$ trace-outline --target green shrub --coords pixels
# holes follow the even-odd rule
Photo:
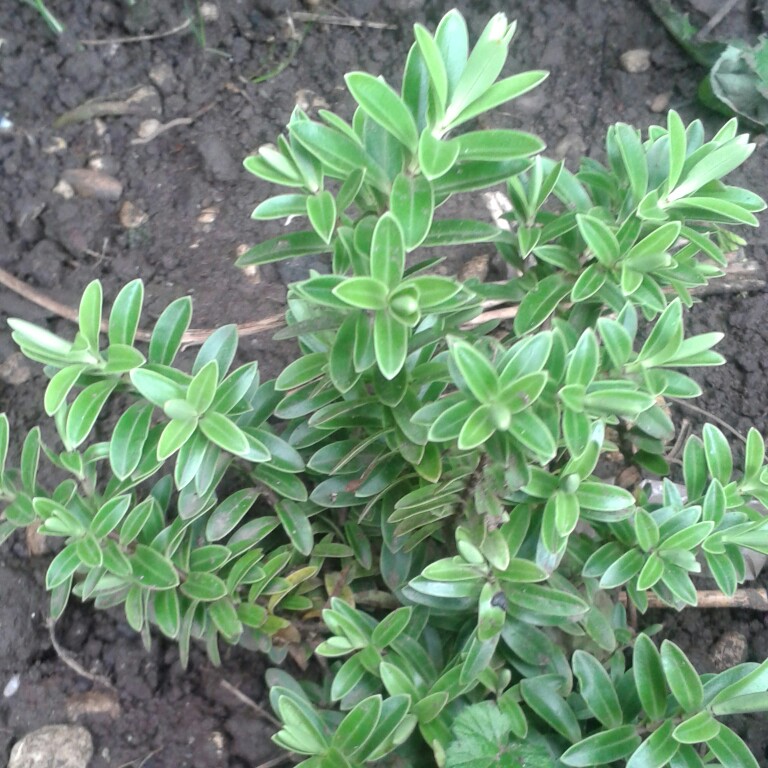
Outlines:
[[[539,138],[514,130],[455,130],[542,82],[545,73],[529,72],[499,80],[514,27],[497,14],[470,53],[465,22],[455,10],[442,20],[434,36],[418,25],[400,93],[365,72],[346,76],[358,107],[351,125],[329,111],[313,120],[296,108],[284,137],[245,161],[248,171],[292,190],[259,204],[254,219],[308,218],[308,227],[255,246],[239,262],[251,265],[311,254],[330,254],[331,273],[313,273],[290,288],[284,335],[296,337],[301,355],[273,381],[260,382],[256,362],[230,371],[238,341],[234,326],[220,328],[202,345],[189,373],[173,365],[192,312],[188,297],[177,300],[160,315],[145,352],[135,346],[144,292],[139,280],[122,289],[109,316],[106,346],[101,338],[102,292],[96,281],[83,293],[78,334],[72,343],[19,319],[10,322],[23,353],[48,367],[45,409],[55,422],[63,448],[46,447],[35,427],[24,440],[19,468],[2,474],[3,536],[41,519],[41,532],[65,541],[47,573],[55,619],[72,593],[103,608],[122,604],[128,621],[150,643],[151,626],[178,642],[184,660],[192,638],[203,640],[215,662],[220,640],[266,652],[278,664],[291,648],[325,657],[321,682],[297,682],[282,670],[270,672],[270,702],[284,724],[274,740],[313,768],[356,768],[369,764],[484,768],[488,766],[757,766],[744,743],[718,717],[767,708],[768,664],[744,664],[717,675],[699,675],[678,647],[630,628],[618,590],[642,613],[651,593],[673,609],[697,603],[692,576],[706,566],[724,593],[733,593],[746,574],[741,546],[768,553],[768,523],[753,507],[768,502],[763,439],[750,431],[743,470],[735,473],[728,441],[713,425],[684,443],[681,486],[665,480],[661,500],[614,485],[606,458],[666,478],[665,450],[674,430],[665,403],[701,393],[684,369],[723,362],[713,349],[721,333],[684,337],[682,308],[692,305],[691,290],[722,274],[726,252],[742,242],[727,225],[755,225],[762,199],[719,180],[746,160],[754,148],[731,121],[708,142],[698,121],[686,127],[675,112],[646,136],[621,123],[607,132],[605,165],[588,158],[576,174],[543,156]],[[410,257],[417,249],[491,243],[514,276],[498,283],[464,282],[432,273],[440,256]],[[504,183],[512,230],[478,219],[446,219],[439,208],[453,194],[478,191]],[[117,394],[126,406],[108,439],[89,440],[105,403]],[[69,476],[50,491],[36,480],[40,452]],[[511,330],[481,312],[489,301],[518,306]],[[7,454],[8,422],[3,417],[0,447]]]

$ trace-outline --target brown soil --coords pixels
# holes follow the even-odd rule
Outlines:
[[[15,0],[5,0],[0,9],[0,111],[12,126],[0,131],[0,266],[61,301],[74,305],[87,282],[100,277],[109,301],[125,282],[139,275],[147,286],[147,326],[170,300],[185,293],[195,296],[196,326],[250,321],[280,312],[286,284],[304,275],[307,263],[271,265],[245,276],[232,265],[238,248],[275,234],[278,227],[249,222],[249,212],[271,189],[242,170],[241,159],[278,134],[296,103],[350,111],[341,76],[352,69],[366,69],[396,82],[416,20],[433,25],[450,6],[459,5],[475,35],[498,6],[484,0],[356,0],[314,10],[392,25],[390,30],[286,22],[288,11],[307,10],[296,0],[218,0],[219,20],[191,24],[172,35],[139,42],[85,45],[77,41],[157,34],[180,26],[195,3],[50,0],[49,6],[67,26],[67,34],[56,40],[29,7]],[[57,628],[58,641],[83,667],[110,680],[115,691],[98,686],[71,670],[53,649],[45,622],[44,557],[31,559],[22,540],[15,540],[0,551],[0,688],[15,674],[21,675],[18,693],[0,700],[0,765],[15,740],[33,728],[77,718],[92,731],[96,747],[92,767],[119,766],[169,767],[256,766],[276,755],[268,740],[272,727],[220,685],[226,679],[258,702],[264,699],[262,658],[242,651],[227,651],[222,670],[213,669],[197,649],[186,672],[180,670],[176,648],[159,638],[148,653],[118,614],[95,614],[89,606],[72,605]],[[705,112],[693,99],[701,72],[680,52],[642,0],[509,0],[501,9],[520,23],[511,68],[549,68],[549,81],[493,120],[538,132],[548,141],[550,153],[574,161],[583,154],[601,156],[605,127],[618,120],[643,127],[663,119],[648,106],[663,96],[688,119],[701,115],[711,130],[721,119]],[[691,330],[724,330],[728,367],[704,373],[702,406],[744,431],[753,424],[764,433],[768,427],[766,297],[764,292],[709,298],[692,313]],[[726,631],[737,630],[747,638],[747,658],[760,661],[768,655],[764,617],[750,612],[692,612],[663,617],[670,636],[692,652],[702,671],[713,666],[713,648]],[[7,330],[0,330],[0,408],[8,413],[18,442],[24,430],[43,421],[41,370],[18,362]],[[65,170],[100,167],[123,185],[119,199],[66,198],[54,191]],[[55,128],[56,119],[92,99],[124,99],[141,86],[155,89],[141,114],[99,117]],[[270,377],[294,354],[291,344],[275,343],[267,333],[241,342],[241,358],[259,360],[265,377]],[[18,315],[70,335],[71,325],[2,288],[0,292],[0,321]],[[768,158],[760,148],[739,181],[761,193],[768,189]],[[761,764],[768,767],[768,734],[759,718],[740,724]],[[622,71],[619,55],[637,47],[651,51],[651,68],[637,75]],[[139,127],[148,117],[165,122],[190,117],[147,143],[136,143]],[[757,32],[744,1],[726,19],[731,33]],[[128,202],[147,218],[139,227],[126,229],[119,213]],[[749,256],[765,264],[765,234],[751,233]]]

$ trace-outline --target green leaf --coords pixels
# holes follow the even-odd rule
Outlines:
[[[406,285],[415,287],[418,292],[418,302],[420,309],[424,311],[432,309],[439,310],[441,304],[448,301],[461,291],[461,284],[449,278],[432,275],[423,275],[409,278]]]
[[[458,439],[458,446],[459,450],[470,450],[477,447],[485,442],[496,430],[496,425],[493,414],[497,407],[485,404],[478,407],[467,419],[461,428]]]
[[[238,526],[255,502],[259,495],[258,489],[252,488],[245,488],[237,491],[230,495],[215,508],[208,519],[205,530],[205,537],[208,542],[213,542],[221,540],[229,534]]]
[[[547,78],[549,73],[544,71],[529,71],[508,77],[494,84],[479,98],[466,107],[456,119],[452,120],[450,127],[454,128],[483,113],[491,110],[526,93],[536,87]]]
[[[581,739],[581,732],[578,721],[574,713],[557,690],[558,679],[554,685],[550,680],[535,677],[524,679],[520,682],[520,689],[525,703],[554,730],[572,743],[578,743]]]
[[[313,550],[314,538],[310,521],[306,513],[299,504],[293,501],[285,499],[278,503],[275,509],[281,524],[295,548],[302,554],[306,556],[311,554]]]
[[[365,698],[354,706],[346,715],[337,728],[331,743],[344,754],[349,757],[354,757],[366,748],[380,718],[382,709],[382,695],[376,695]]]
[[[144,403],[134,403],[118,420],[109,443],[109,462],[113,471],[119,480],[124,480],[132,474],[141,461],[142,453],[149,434],[149,428],[152,421],[152,406]]]
[[[520,131],[499,129],[491,130],[486,129],[470,132],[457,137],[460,146],[459,161],[489,161],[489,162],[527,157],[542,151],[546,147],[540,138],[532,134]]]
[[[68,395],[75,385],[83,372],[87,366],[83,364],[76,364],[66,366],[55,373],[47,385],[44,397],[44,405],[45,411],[48,416],[53,416],[64,404]]]
[[[557,450],[557,444],[545,422],[530,410],[524,410],[515,414],[511,420],[508,431],[523,447],[532,452],[542,464],[553,459]]]
[[[727,727],[722,725],[717,735],[708,742],[708,747],[722,766],[728,766],[728,768],[759,768],[759,764],[747,746],[740,737]]]
[[[152,332],[149,347],[148,358],[151,363],[166,365],[171,365],[181,345],[182,338],[189,326],[192,314],[192,303],[190,297],[186,296],[174,301],[162,312]]]
[[[80,334],[90,350],[96,352],[99,348],[99,341],[102,307],[102,287],[100,281],[94,279],[83,292],[79,308],[78,319]]]
[[[482,222],[470,220],[462,220],[447,219],[443,220],[434,220],[427,237],[422,243],[423,247],[447,246],[486,242],[497,239],[499,235],[499,229],[493,225]]]
[[[176,639],[180,630],[181,620],[180,604],[177,592],[174,588],[153,593],[152,598],[152,603],[154,610],[154,618],[161,632],[171,639]]]
[[[156,550],[142,544],[137,544],[133,553],[129,558],[133,572],[133,578],[141,587],[159,589],[172,589],[179,585],[179,577],[171,561]]]
[[[669,222],[660,226],[632,247],[625,257],[625,262],[628,267],[639,272],[651,271],[655,265],[654,259],[660,254],[664,253],[675,244],[680,234],[681,222]]]
[[[425,130],[421,135],[418,146],[418,158],[420,168],[425,178],[429,181],[442,177],[453,167],[457,160],[461,148],[456,140],[441,140]]]
[[[235,455],[246,455],[249,451],[249,441],[244,432],[230,419],[225,415],[215,412],[209,412],[199,422],[200,429],[209,440],[224,450]]]
[[[99,539],[104,538],[110,534],[121,522],[125,516],[131,504],[131,497],[128,495],[121,495],[107,501],[101,506],[91,522],[89,529],[92,534]]]
[[[729,444],[723,433],[711,424],[705,424],[702,433],[706,462],[711,476],[725,486],[730,482],[733,469],[733,461]]]
[[[518,311],[514,321],[514,329],[516,334],[521,336],[535,329],[547,320],[557,307],[562,299],[570,292],[571,287],[559,274],[553,274],[540,281],[534,289],[525,295],[518,307]]]
[[[725,716],[733,714],[741,714],[761,712],[768,710],[768,692],[762,691],[732,698],[711,706],[713,714],[720,716]]]
[[[612,268],[620,257],[620,246],[614,233],[603,221],[587,214],[577,214],[576,219],[579,230],[589,249],[597,259],[599,263],[608,268]]]
[[[445,64],[439,47],[426,28],[419,24],[414,24],[414,35],[428,73],[440,112],[440,118],[444,112],[448,96],[448,77]]]
[[[685,712],[693,712],[701,708],[703,700],[703,690],[701,680],[690,662],[680,648],[666,639],[662,644],[661,651],[662,664],[667,682],[673,695]]]
[[[686,157],[687,138],[684,124],[678,113],[674,110],[669,110],[667,118],[668,138],[669,168],[667,178],[667,183],[670,190],[674,188],[678,181],[683,169]]]
[[[636,726],[630,725],[624,725],[613,729],[596,733],[573,745],[560,756],[560,761],[566,765],[576,768],[585,768],[589,766],[601,766],[623,760],[631,755],[640,744],[640,738],[637,734]]]
[[[186,596],[192,600],[207,602],[218,600],[226,596],[227,592],[227,587],[223,580],[213,574],[204,572],[191,572],[186,575],[185,580],[181,582],[180,591]]]
[[[377,626],[374,630],[371,639],[373,646],[378,650],[382,650],[391,645],[406,629],[411,619],[413,612],[413,608],[409,606],[404,606],[387,615]]]
[[[239,257],[236,262],[236,266],[242,267],[260,265],[293,258],[326,253],[333,251],[330,245],[324,241],[322,237],[313,231],[301,231],[297,232],[286,233],[262,242],[251,248]]]
[[[448,85],[448,97],[452,96],[467,63],[469,52],[469,42],[466,21],[460,12],[456,9],[451,9],[439,22],[435,35],[435,39],[444,63]]]
[[[213,402],[217,389],[217,384],[219,380],[219,367],[216,359],[212,359],[199,369],[188,386],[186,400],[197,414],[201,415],[207,411]]]
[[[384,377],[391,380],[398,374],[404,365],[408,350],[408,344],[410,333],[408,328],[385,311],[376,313],[374,324],[374,346],[376,358],[379,369]]]
[[[166,425],[161,435],[157,445],[157,456],[158,460],[163,461],[175,453],[191,438],[197,427],[197,423],[195,419],[189,419],[173,418]]]
[[[450,345],[450,351],[453,359],[464,381],[474,397],[481,403],[491,403],[499,393],[499,382],[495,369],[483,354],[468,343],[459,339],[452,339]]]
[[[648,169],[645,155],[638,131],[629,125],[618,123],[613,127],[614,135],[632,190],[636,205],[643,199],[647,191],[648,183]]]
[[[333,290],[333,294],[350,306],[370,310],[384,310],[387,305],[387,285],[375,277],[349,277],[340,282]]]
[[[602,723],[605,728],[615,728],[622,724],[622,713],[619,700],[610,677],[602,665],[596,658],[582,650],[576,650],[573,655],[572,660],[573,671],[579,682],[579,691],[585,703],[595,717]]]
[[[643,554],[638,549],[631,549],[625,553],[614,562],[610,566],[601,577],[599,584],[601,589],[613,589],[626,583],[642,569],[645,561]]]
[[[46,590],[52,590],[66,582],[75,572],[81,564],[81,560],[75,543],[68,545],[58,553],[50,564],[46,573]]]
[[[329,191],[324,190],[306,198],[306,210],[309,220],[318,236],[326,243],[330,243],[336,223],[337,214],[336,207],[336,202],[333,196]]]
[[[367,73],[361,72],[355,72],[345,75],[345,81],[353,97],[367,114],[394,136],[412,153],[416,154],[418,143],[418,135],[417,128],[411,113],[405,104],[393,89],[381,80]]]
[[[109,316],[108,337],[110,345],[118,344],[129,345],[133,344],[138,326],[143,304],[144,292],[143,282],[139,279],[135,279],[124,286],[118,294],[114,302]]]
[[[672,719],[666,721],[649,736],[631,756],[626,764],[626,768],[662,768],[672,759],[679,748],[679,744],[670,737],[676,725]]]
[[[259,204],[251,214],[251,218],[257,220],[268,220],[286,218],[299,215],[305,215],[307,211],[307,201],[308,195],[304,194],[284,194],[271,197]]]
[[[184,399],[184,389],[174,381],[158,372],[142,368],[130,371],[130,378],[133,385],[144,398],[162,409],[168,400]]]
[[[754,151],[756,145],[749,143],[749,135],[743,134],[725,143],[703,157],[684,174],[683,181],[674,188],[667,196],[667,201],[672,202],[691,195],[713,180],[719,179],[726,175],[743,163]]]
[[[397,220],[391,213],[385,213],[377,222],[372,237],[370,262],[371,278],[384,286],[390,291],[398,286],[402,279],[405,266],[405,247],[403,233]],[[382,306],[368,306],[363,308],[379,310]]]
[[[400,172],[394,180],[390,196],[390,211],[401,227],[405,246],[408,251],[413,250],[423,242],[431,228],[434,211],[434,196],[431,184],[424,176],[410,176]]]
[[[67,439],[71,448],[76,448],[88,437],[105,403],[118,384],[117,380],[97,381],[88,386],[80,393],[72,404],[67,415],[66,428]]]
[[[695,744],[703,742],[707,742],[716,737],[720,729],[720,723],[713,717],[711,713],[705,710],[700,712],[679,724],[672,733],[672,737],[677,741],[684,744]]]
[[[229,324],[217,328],[203,343],[196,357],[192,367],[192,375],[197,375],[210,361],[216,361],[218,366],[218,379],[224,378],[234,359],[237,350],[238,342],[237,325]]]

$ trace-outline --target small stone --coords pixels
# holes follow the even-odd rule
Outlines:
[[[660,113],[664,112],[668,109],[671,97],[671,92],[666,92],[656,95],[649,103],[648,105],[652,113]]]
[[[71,184],[61,178],[58,182],[53,189],[54,193],[66,199],[71,199],[75,193],[73,188]]]
[[[459,271],[458,277],[462,282],[472,278],[476,279],[480,282],[484,282],[488,274],[490,262],[490,258],[488,254],[479,254],[474,256],[462,265]]]
[[[30,557],[38,557],[49,553],[51,549],[50,544],[50,538],[39,533],[39,528],[43,521],[38,520],[25,528],[25,541]]]
[[[712,648],[710,656],[714,668],[716,672],[721,672],[746,661],[748,654],[748,640],[743,634],[737,631],[729,631],[722,635]]]
[[[640,482],[642,478],[639,470],[635,465],[630,465],[621,470],[616,478],[616,485],[619,487],[632,492]]]
[[[43,153],[48,154],[54,154],[67,150],[67,142],[62,137],[54,136],[49,144],[45,145],[42,149]]]
[[[167,62],[162,62],[152,67],[149,72],[149,78],[159,89],[165,93],[172,89],[175,79],[174,73],[172,68]]]
[[[202,158],[205,170],[215,181],[230,182],[238,180],[241,176],[241,166],[233,157],[224,139],[215,135],[209,135],[198,139],[197,146]]]
[[[142,139],[147,139],[155,135],[163,124],[158,120],[154,118],[150,118],[142,121],[137,130],[138,137]]]
[[[6,684],[3,691],[3,698],[11,698],[18,692],[20,685],[21,676],[17,673],[13,674]]]
[[[218,207],[213,206],[205,208],[201,211],[197,218],[197,223],[204,225],[209,225],[216,221],[219,211]]]
[[[120,223],[125,229],[135,229],[146,223],[148,219],[148,214],[140,209],[133,203],[129,201],[125,201],[120,208],[118,216]]]
[[[71,697],[67,701],[66,706],[69,717],[74,720],[85,715],[104,715],[112,719],[117,719],[121,714],[121,708],[116,694],[112,692],[91,690]]]
[[[105,173],[88,169],[69,169],[64,171],[62,179],[72,186],[77,194],[83,197],[92,197],[105,200],[117,200],[122,196],[123,186],[119,180]]]
[[[0,379],[13,386],[18,386],[25,383],[31,379],[33,375],[31,367],[27,364],[26,359],[22,353],[18,352],[14,352],[7,357],[0,365]]]
[[[28,734],[15,744],[11,752],[7,768],[87,768],[93,754],[93,745],[90,733],[82,726],[53,725],[41,728]]]
[[[628,73],[635,74],[646,72],[650,68],[651,64],[650,51],[646,49],[632,49],[623,53],[620,58],[622,68]]]
[[[214,2],[202,2],[199,7],[199,14],[202,19],[207,22],[214,22],[218,20],[219,16],[219,8]]]

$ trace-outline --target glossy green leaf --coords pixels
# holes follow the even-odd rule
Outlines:
[[[665,640],[662,644],[661,651],[662,664],[666,680],[673,695],[683,709],[687,712],[693,712],[701,707],[703,699],[703,690],[701,680],[690,662],[680,648],[670,641]]]
[[[99,339],[102,309],[102,287],[100,281],[94,279],[84,290],[80,303],[78,315],[78,321],[80,334],[90,350],[95,351],[99,350]]]
[[[405,246],[408,251],[412,250],[421,244],[426,237],[430,229],[434,212],[434,196],[431,184],[424,176],[411,176],[401,173],[395,178],[390,195],[390,211],[399,224],[402,231]]]
[[[187,295],[174,301],[162,312],[153,329],[149,345],[148,358],[151,363],[166,365],[171,365],[181,345],[182,339],[190,324],[192,313],[192,305],[191,300]]]
[[[354,72],[346,75],[345,80],[350,91],[357,102],[366,113],[396,138],[412,153],[416,153],[418,142],[418,132],[413,117],[405,104],[393,89],[381,80],[367,73],[361,72]]]
[[[666,721],[651,734],[630,757],[626,764],[626,768],[662,768],[668,764],[678,750],[680,745],[671,737],[675,724],[672,719]]]
[[[143,587],[158,589],[171,589],[179,585],[179,576],[171,561],[166,557],[156,550],[142,544],[137,544],[133,553],[130,557],[130,563],[133,570],[133,579]]]
[[[286,233],[262,242],[248,250],[237,259],[236,266],[242,267],[260,265],[288,259],[331,252],[331,247],[314,231],[302,231]]]
[[[306,209],[309,220],[318,236],[326,243],[330,243],[332,237],[336,222],[337,213],[336,208],[336,202],[332,194],[328,190],[324,190],[306,198]]]
[[[143,283],[139,278],[126,284],[120,291],[115,299],[109,316],[108,335],[110,345],[119,344],[132,345],[136,335],[143,305],[144,289]]]
[[[619,700],[610,677],[602,665],[595,657],[584,651],[578,650],[573,653],[572,661],[573,671],[579,682],[579,691],[585,703],[595,717],[607,728],[615,728],[622,724],[622,714]]]
[[[563,764],[577,768],[585,768],[589,766],[601,766],[626,759],[634,752],[640,744],[640,738],[637,733],[636,727],[631,725],[624,725],[609,730],[596,733],[573,745],[560,756],[560,760]]]
[[[209,412],[199,421],[199,428],[209,440],[224,450],[237,455],[243,455],[249,452],[249,442],[247,437],[235,423],[225,415],[215,412]]]
[[[72,404],[67,415],[66,428],[67,439],[72,448],[79,446],[89,435],[105,403],[116,387],[118,382],[114,379],[92,383],[80,392]]]
[[[539,678],[530,678],[521,680],[520,687],[524,702],[552,728],[570,742],[574,744],[581,740],[581,730],[576,716],[557,690],[556,686],[549,681],[544,682]]]
[[[404,365],[408,350],[409,329],[394,318],[386,311],[376,313],[374,324],[374,346],[376,358],[379,369],[384,377],[391,380],[398,374]]]
[[[672,737],[677,741],[684,744],[695,744],[703,742],[707,742],[716,737],[720,729],[720,723],[713,717],[711,713],[705,710],[700,712],[679,724],[672,733]]]

